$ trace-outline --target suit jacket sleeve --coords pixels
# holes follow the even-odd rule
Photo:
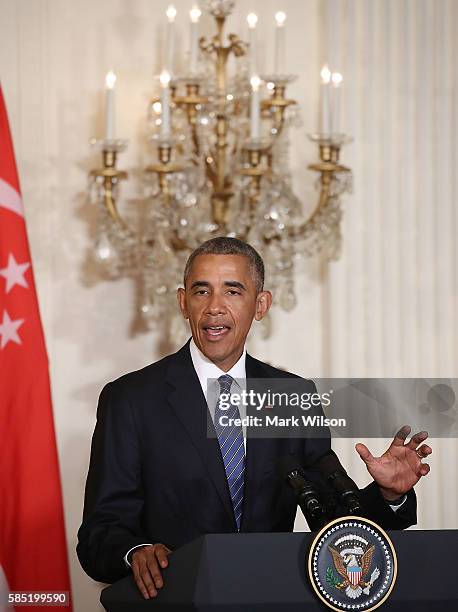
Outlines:
[[[83,521],[78,533],[77,553],[81,564],[87,574],[95,580],[105,582],[113,582],[123,577],[130,571],[126,566],[123,559],[128,550],[136,545],[151,541],[147,535],[142,533],[141,522],[143,503],[141,473],[140,441],[133,413],[122,387],[117,381],[105,386],[100,395],[97,413],[97,421],[92,441],[89,471],[86,484]]]
[[[407,494],[407,498],[400,508],[395,511],[390,507],[388,502],[384,499],[378,486],[375,482],[373,482],[360,491],[360,498],[363,506],[366,510],[368,518],[379,524],[382,528],[394,530],[399,529],[404,529],[417,523],[417,504],[415,491],[412,488]]]

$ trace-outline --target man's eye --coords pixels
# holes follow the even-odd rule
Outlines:
[[[236,290],[230,290],[227,292],[231,295],[240,295],[240,291]]]
[[[208,293],[208,290],[204,289],[200,289],[202,290],[197,290],[195,293],[195,295],[202,295]]]

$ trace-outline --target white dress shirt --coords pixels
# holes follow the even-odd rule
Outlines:
[[[213,421],[217,402],[219,395],[219,384],[217,379],[224,374],[231,376],[234,380],[231,386],[231,393],[237,393],[246,387],[246,350],[245,346],[240,358],[227,373],[222,370],[202,353],[195,344],[194,339],[191,339],[190,346],[190,352],[193,365],[198,377],[204,396],[207,401],[210,414]],[[242,419],[246,414],[246,407],[242,402],[239,406],[240,415]],[[246,425],[242,425],[245,451],[246,453]]]

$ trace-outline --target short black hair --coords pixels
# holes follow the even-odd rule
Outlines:
[[[251,245],[236,238],[220,236],[208,240],[195,249],[189,256],[185,266],[184,275],[184,283],[185,287],[193,261],[197,256],[210,254],[221,255],[240,255],[246,257],[249,261],[258,293],[262,291],[264,286],[265,271],[263,261],[260,255]]]

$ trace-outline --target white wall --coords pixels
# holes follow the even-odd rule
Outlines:
[[[354,195],[347,199],[344,236],[345,246],[341,260],[328,266],[323,291],[324,371],[333,376],[428,377],[458,377],[458,254],[456,243],[458,224],[458,2],[444,0],[404,0],[400,1],[328,0],[325,4],[323,36],[330,50],[329,61],[346,76],[346,91],[343,102],[347,130],[356,138],[346,158],[355,173]],[[418,525],[423,528],[457,527],[458,523],[458,446],[455,439],[433,441],[435,452],[431,459],[432,474],[416,488],[420,496]],[[367,481],[364,467],[348,441],[336,444],[349,469],[362,483]],[[373,446],[382,450],[384,441]]]
[[[287,59],[292,71],[300,76],[289,92],[302,105],[303,127],[293,134],[292,164],[296,187],[308,206],[314,200],[313,175],[304,169],[317,155],[305,136],[318,125],[318,72],[324,60],[345,74],[344,125],[355,138],[342,157],[355,173],[355,194],[346,197],[343,258],[327,266],[318,261],[308,263],[298,279],[300,302],[292,314],[276,313],[273,337],[267,342],[255,336],[249,347],[256,356],[309,376],[458,376],[457,232],[458,52],[458,4],[452,0],[285,0],[253,1],[240,3],[231,19],[232,29],[245,33],[244,17],[252,8],[260,13],[260,37],[266,41],[267,61],[272,50],[271,15],[280,8],[288,13]],[[103,77],[109,67],[118,71],[118,134],[130,140],[129,150],[121,158],[121,165],[128,170],[146,165],[145,128],[146,105],[153,92],[152,75],[157,69],[158,34],[168,2],[161,0],[0,0],[0,72],[13,134],[49,357],[62,474],[71,571],[77,611],[97,610],[97,588],[79,568],[74,551],[98,392],[106,381],[158,358],[157,335],[132,332],[134,290],[129,282],[97,282],[84,257],[93,242],[94,211],[85,198],[87,172],[99,161],[88,148],[89,137],[102,134]],[[458,456],[456,441],[436,441],[431,476],[419,486],[420,528],[458,527],[458,510],[456,489]],[[368,480],[350,441],[337,444],[342,458],[360,484]],[[187,36],[184,14],[193,2],[176,0],[183,36]],[[122,192],[126,201],[138,197],[138,182],[132,179]],[[382,449],[386,441],[375,441],[374,448]]]

